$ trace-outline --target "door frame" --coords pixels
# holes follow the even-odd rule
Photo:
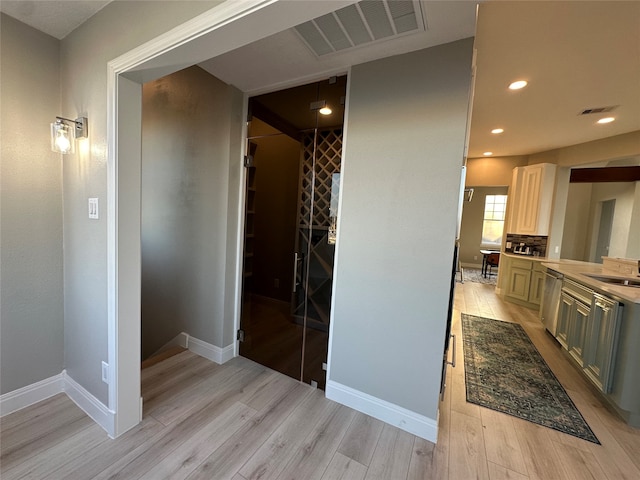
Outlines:
[[[246,0],[242,2],[227,1],[107,63],[107,293],[108,404],[106,411],[98,406],[102,413],[98,421],[113,439],[138,424],[142,418],[142,403],[140,385],[141,297],[140,177],[141,173],[141,106],[142,84],[169,74],[199,62],[222,54],[355,2],[355,0],[335,0],[331,2],[284,2],[280,0]],[[233,309],[235,329],[239,323],[239,308],[241,249],[236,249],[236,270],[233,275],[235,303]],[[235,232],[237,243],[241,247],[242,220],[238,218],[239,230]],[[234,342],[234,355],[237,355],[237,342]],[[238,199],[242,201],[240,189]]]

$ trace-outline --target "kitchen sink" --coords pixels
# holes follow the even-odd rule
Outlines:
[[[598,275],[587,275],[589,277],[601,282],[614,285],[636,287],[640,287],[640,279],[637,280],[633,279],[617,277],[606,276]]]

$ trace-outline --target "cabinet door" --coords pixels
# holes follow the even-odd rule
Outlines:
[[[615,356],[620,319],[621,306],[617,303],[598,295],[594,295],[593,310],[590,318],[585,355],[584,371],[597,387],[605,393],[611,392]]]
[[[590,307],[575,299],[573,305],[568,328],[569,337],[568,338],[568,348],[569,352],[576,362],[582,367],[585,365],[585,345],[587,342],[587,331],[589,324]]]
[[[540,305],[542,301],[542,295],[544,290],[545,276],[544,272],[533,270],[531,276],[531,282],[529,294],[529,302],[538,305]]]
[[[529,299],[529,291],[531,279],[531,271],[523,268],[512,267],[509,271],[509,276],[506,295],[527,302]]]
[[[518,208],[516,213],[517,233],[526,234],[536,234],[538,225],[539,205],[543,172],[543,164],[538,165],[534,165],[523,168],[521,176],[518,180],[519,184]]]
[[[509,211],[509,229],[510,233],[548,236],[555,185],[556,165],[545,163],[515,168],[512,177],[512,188],[509,195],[513,197]]]
[[[574,306],[575,300],[569,295],[563,292],[561,294],[556,333],[556,338],[563,347],[567,350],[568,346],[569,326],[571,322],[571,317],[574,311]]]

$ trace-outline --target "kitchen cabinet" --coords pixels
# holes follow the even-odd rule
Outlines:
[[[554,164],[544,163],[514,168],[512,176],[512,183],[509,197],[512,204],[509,209],[509,224],[508,229],[509,233],[518,234],[548,236],[549,232],[553,198],[555,186],[556,168]]]
[[[617,302],[592,290],[581,284],[565,279],[561,295],[556,337],[559,343],[566,349],[573,359],[583,370],[586,375],[604,394],[610,392],[620,321],[621,305]]]
[[[529,302],[534,304],[540,306],[544,289],[545,277],[545,269],[538,262],[532,263],[532,269],[530,286],[529,297]]]
[[[561,281],[563,291],[559,302],[555,299],[558,312],[555,336],[567,354],[567,358],[574,362],[576,367],[580,365],[576,357],[582,361],[580,369],[585,379],[600,391],[603,397],[631,427],[640,427],[640,347],[640,290],[631,286],[618,286],[599,279],[599,275],[635,279],[637,259],[630,263],[631,273],[608,266],[606,260],[603,265],[573,261],[545,261],[542,266],[563,277]],[[570,312],[577,294],[581,302],[590,308],[586,326],[586,334],[582,343],[582,353],[578,349],[582,332],[579,322],[569,326]],[[570,344],[574,354],[569,355]]]
[[[568,340],[568,350],[570,354],[580,367],[584,367],[584,356],[587,343],[586,338],[591,307],[577,300],[574,300],[569,323]]]
[[[529,269],[512,266],[508,271],[508,278],[507,295],[512,298],[526,302],[528,301],[531,278],[531,270]]]
[[[569,324],[571,316],[571,313],[574,307],[574,298],[564,292],[561,292],[556,333],[556,338],[561,345],[566,349],[568,349],[569,330]]]
[[[533,260],[525,258],[516,258],[505,255],[502,255],[507,267],[504,270],[507,279],[507,283],[505,289],[505,295],[507,299],[524,306],[534,309],[538,309],[541,303],[542,293],[544,289],[544,273],[545,269],[538,260]]]
[[[592,309],[586,341],[588,347],[586,351],[583,366],[587,375],[599,389],[606,393],[611,392],[611,386],[614,360],[618,341],[622,305],[602,295],[596,293],[593,298]]]
[[[584,358],[592,299],[594,291],[585,286],[577,283],[569,279],[564,279],[561,295],[561,302],[558,322],[561,327],[556,334],[558,339],[562,346],[568,350],[570,354],[580,367],[584,367]]]

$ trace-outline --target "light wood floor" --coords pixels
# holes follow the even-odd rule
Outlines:
[[[1,480],[24,478],[37,479],[221,479],[240,480],[263,479],[382,479],[386,480],[443,479],[544,479],[640,479],[640,431],[627,426],[604,406],[587,383],[580,377],[550,337],[543,330],[534,312],[497,299],[492,286],[467,282],[457,285],[453,330],[458,340],[458,366],[449,369],[448,386],[440,411],[438,444],[433,444],[326,399],[321,392],[240,357],[220,367],[187,351],[143,370],[144,420],[138,427],[113,441],[64,395],[58,395],[36,405],[1,418]],[[465,402],[460,317],[461,312],[521,323],[603,444],[598,445]]]

